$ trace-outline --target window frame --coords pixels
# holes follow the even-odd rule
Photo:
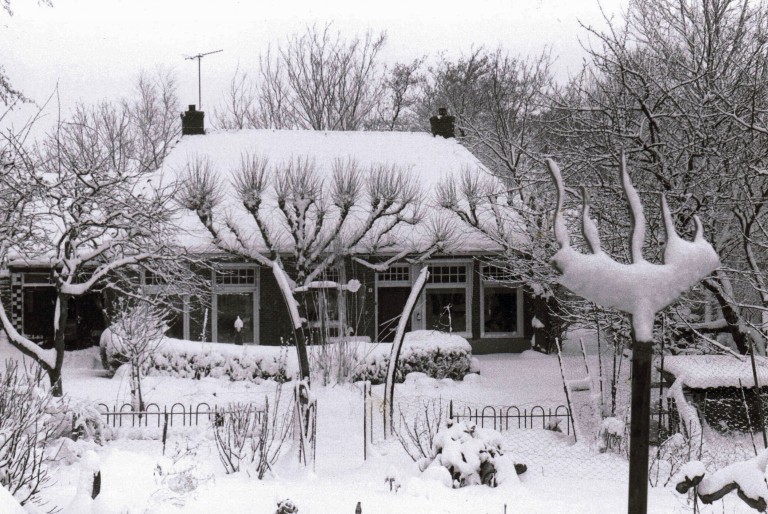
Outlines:
[[[464,289],[466,310],[466,329],[461,331],[453,330],[451,333],[470,339],[472,338],[472,313],[473,309],[472,302],[473,277],[472,276],[473,264],[471,260],[461,259],[441,259],[437,260],[430,260],[425,263],[428,267],[433,266],[460,266],[464,267],[465,273],[465,282],[450,282],[430,283],[428,279],[422,294],[415,310],[414,315],[416,319],[412,321],[412,326],[428,330],[434,330],[426,325],[426,313],[427,295],[430,290],[451,289]]]

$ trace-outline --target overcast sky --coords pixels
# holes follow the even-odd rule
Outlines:
[[[504,47],[514,54],[537,54],[547,46],[557,58],[555,72],[562,78],[577,70],[584,56],[578,40],[587,36],[578,23],[605,28],[598,0],[473,0],[453,1],[393,0],[366,2],[359,0],[278,0],[265,7],[260,2],[225,0],[54,0],[54,7],[39,6],[34,0],[12,0],[14,17],[0,11],[0,60],[15,87],[36,101],[43,102],[59,84],[60,107],[65,114],[77,100],[89,103],[128,96],[138,71],[164,67],[175,71],[179,82],[179,94],[182,105],[197,103],[197,61],[184,60],[185,56],[222,49],[221,53],[205,57],[202,62],[203,108],[209,111],[219,101],[221,92],[239,64],[242,70],[254,67],[258,56],[269,44],[282,41],[289,34],[303,31],[308,24],[332,22],[343,35],[363,34],[367,30],[387,32],[388,38],[381,56],[388,64],[446,51],[452,57],[475,46]],[[626,4],[626,0],[602,0],[607,15],[617,15]],[[2,122],[18,124],[21,117],[18,113]],[[54,116],[50,113],[47,124],[53,123]]]

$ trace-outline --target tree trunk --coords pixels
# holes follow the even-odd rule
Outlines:
[[[57,296],[56,311],[54,322],[54,346],[56,353],[55,367],[48,372],[50,378],[52,395],[56,397],[63,396],[62,372],[65,348],[65,338],[66,326],[68,318],[68,302],[71,296],[59,292]]]

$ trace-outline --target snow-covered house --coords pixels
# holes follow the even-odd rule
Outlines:
[[[235,171],[245,156],[271,165],[292,162],[311,163],[323,183],[334,181],[333,168],[341,163],[353,163],[360,169],[384,168],[404,170],[421,195],[419,223],[399,223],[392,231],[385,228],[360,240],[347,255],[314,279],[318,282],[361,285],[340,293],[337,287],[326,288],[303,314],[311,327],[328,327],[333,334],[344,331],[376,341],[390,341],[418,270],[427,264],[431,275],[409,323],[409,329],[438,329],[462,335],[472,343],[474,353],[518,352],[529,348],[535,331],[538,343],[544,339],[540,323],[533,323],[539,307],[523,287],[494,279],[502,275],[483,260],[498,250],[497,245],[471,229],[439,204],[437,189],[449,176],[483,172],[481,164],[459,141],[426,133],[271,130],[203,131],[201,114],[191,108],[183,117],[184,133],[158,172],[162,181],[176,181],[182,189],[191,167],[203,163],[215,175],[218,201],[210,215],[231,238],[235,237],[225,227],[238,225],[249,246],[269,253],[253,217],[236,193]],[[207,291],[177,297],[178,314],[167,335],[181,339],[277,345],[294,335],[285,303],[271,269],[258,260],[222,251],[234,242],[221,237],[217,242],[195,211],[187,209],[178,217],[179,241],[191,252],[205,257],[213,266],[202,271],[211,284]],[[54,314],[40,307],[50,287],[33,269],[14,268],[5,279],[15,323],[27,334],[37,330],[31,326]],[[296,240],[282,221],[273,185],[260,206],[264,223],[272,224],[273,248],[279,248],[280,261],[290,267]],[[158,291],[167,285],[163,278],[142,272],[141,279],[148,288]],[[357,205],[350,215],[364,224],[365,214]],[[438,246],[429,244],[437,231],[445,237]]]

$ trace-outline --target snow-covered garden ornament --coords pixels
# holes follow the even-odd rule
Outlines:
[[[710,244],[704,239],[702,225],[695,215],[696,232],[693,241],[685,241],[677,234],[665,197],[661,194],[661,207],[666,236],[663,264],[650,263],[643,258],[646,221],[638,193],[631,183],[626,167],[625,155],[622,151],[620,162],[620,179],[630,207],[632,222],[630,240],[631,264],[619,263],[602,251],[597,226],[589,216],[589,200],[585,190],[583,196],[582,219],[582,232],[591,253],[585,254],[573,249],[563,215],[565,190],[561,173],[556,163],[548,158],[547,164],[557,189],[557,206],[554,217],[554,232],[559,248],[550,262],[560,274],[558,282],[575,294],[606,308],[614,308],[631,315],[633,341],[632,387],[630,441],[629,513],[645,513],[647,506],[649,418],[650,410],[650,380],[654,315],[675,301],[681,295],[719,267],[719,257]]]

